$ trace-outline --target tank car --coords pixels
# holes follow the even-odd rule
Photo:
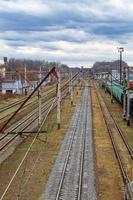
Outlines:
[[[103,84],[105,88],[106,88],[109,93],[113,92],[112,93],[113,97],[121,104],[123,105],[124,90],[124,86],[113,80],[111,84],[111,81],[104,81]],[[128,91],[130,95],[130,113],[133,118],[133,82],[129,82],[128,86],[129,90]],[[127,99],[127,96],[126,97]]]

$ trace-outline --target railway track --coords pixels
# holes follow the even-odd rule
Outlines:
[[[7,129],[4,132],[4,134],[1,134],[0,137],[0,153],[6,150],[13,142],[14,145],[15,140],[19,139],[21,134],[25,131],[25,132],[29,132],[33,130],[37,127],[38,123],[38,119],[39,115],[38,107],[35,109],[20,120],[12,125]],[[42,117],[45,117],[47,113],[51,107],[55,108],[57,104],[56,95],[55,90],[51,90],[53,91],[48,92],[47,97],[49,97],[49,99],[45,102],[42,101]],[[62,98],[61,101],[69,92],[69,81],[66,82],[66,83],[62,85],[61,90],[62,94]],[[75,80],[76,77],[75,76],[73,80]],[[53,102],[54,100],[54,104]]]
[[[22,110],[20,111],[19,112],[20,115],[23,115],[23,112],[25,112],[25,114],[29,112],[26,111],[27,108],[31,110],[32,110],[38,107],[38,98],[37,96],[33,96],[33,97],[30,101],[26,103]],[[21,103],[19,102],[17,102],[17,106],[16,108],[16,104],[11,106],[12,105],[8,105],[12,107],[9,108],[15,108],[11,111],[9,112],[11,113],[5,113],[4,116],[0,116],[0,127],[9,119],[18,107],[19,104],[21,104],[25,99],[25,97],[22,102],[21,100]],[[52,97],[54,97],[56,93],[56,89],[55,88],[49,91],[48,90],[43,92],[42,95],[42,103],[46,101]],[[63,91],[63,88],[64,90],[67,86],[68,88],[68,83],[70,82],[66,81],[68,82],[64,81],[66,82],[62,84],[61,90]],[[10,110],[9,109],[8,107],[4,109],[1,113],[6,112],[6,110]],[[19,117],[17,114],[17,118],[19,119]]]
[[[38,108],[37,108],[34,110],[22,119],[6,130],[5,129],[5,134],[1,135],[0,138],[0,152],[7,149],[11,144],[15,142],[15,140],[19,139],[22,132],[23,133],[25,131],[29,131],[29,132],[36,128],[38,124]],[[47,113],[52,105],[53,103],[53,108],[55,108],[57,104],[57,102],[56,97],[52,97],[49,100],[42,104],[42,117],[45,117]],[[69,87],[65,88],[63,92],[62,97],[63,99],[68,93],[68,88]]]
[[[27,96],[22,98],[21,99],[9,104],[4,106],[0,106],[0,113],[1,113],[10,109],[11,108],[13,108],[20,105],[20,104],[24,102],[24,101],[27,97]],[[55,93],[55,91],[56,89],[53,90],[53,87],[51,90],[51,86],[50,88],[45,89],[47,90],[42,91],[42,95],[45,96],[47,92],[47,95],[54,93]],[[23,107],[25,107],[33,103],[33,100],[36,101],[37,94],[35,94],[34,96],[33,94],[32,101],[30,101]],[[62,88],[63,87],[68,84],[68,81],[64,81],[64,83],[62,84]],[[55,86],[55,85],[56,84],[52,85]],[[1,117],[0,120],[2,119]]]
[[[24,98],[18,101],[3,107],[1,107],[0,111],[1,115],[0,117],[0,121],[1,125],[3,123],[10,118],[10,116],[14,113],[21,103],[23,103],[27,97],[24,97]],[[37,101],[38,97],[39,96],[35,95],[31,98],[31,100],[27,102],[23,108],[19,113],[21,112],[21,113],[28,108],[35,106],[33,107],[37,107],[38,101],[38,99]],[[44,101],[50,98],[51,98],[52,94],[54,96],[56,91],[55,87],[54,89],[50,90],[52,89],[42,92],[42,101]]]
[[[125,195],[128,200],[132,200],[133,198],[133,188],[131,185],[132,180],[132,176],[131,172],[133,165],[133,154],[132,150],[127,142],[123,132],[117,123],[112,114],[106,105],[100,93],[96,84],[92,85],[94,86],[97,96],[103,117],[110,137],[115,154],[117,159],[122,177],[125,188]]]
[[[25,110],[27,109],[25,108],[32,106],[37,107],[38,106],[38,102],[37,98],[38,98],[36,95],[36,99],[33,100],[35,101],[31,101],[27,103],[19,113],[21,112],[21,113]],[[45,94],[45,92],[42,96],[42,100],[43,102],[50,98],[52,97],[50,96],[54,96],[55,92],[55,90],[48,92],[46,97]],[[10,118],[10,116],[14,113],[16,109],[12,111],[8,114],[2,117],[0,117],[0,123],[3,123]],[[23,102],[22,100],[21,104]],[[13,106],[12,107],[13,109]]]
[[[62,146],[55,165],[48,183],[46,188],[44,200],[48,200],[78,200],[84,199],[87,200],[95,200],[97,199],[96,195],[95,186],[93,166],[93,159],[92,136],[92,131],[91,110],[90,95],[88,92],[88,87],[86,87],[81,98],[80,103],[76,108],[76,111],[73,117],[71,122],[70,127],[66,135],[64,142]]]
[[[21,98],[21,99],[7,105],[1,106],[0,107],[0,113],[1,113],[8,110],[13,107],[20,105],[27,97],[28,96]],[[49,90],[51,90],[51,88],[49,89],[48,87],[47,90],[44,91],[47,92]],[[31,98],[33,99],[37,96],[35,95]]]
[[[16,124],[11,128],[7,129],[5,132],[5,134],[0,137],[0,151],[1,151],[10,143],[16,138],[21,135],[21,132],[25,131],[27,127],[28,127],[38,119],[38,109],[36,109],[28,115],[22,120]],[[49,108],[51,104],[54,99],[53,97],[52,99],[51,99],[42,105],[42,114],[44,115],[45,113]],[[28,120],[28,124],[27,122]]]

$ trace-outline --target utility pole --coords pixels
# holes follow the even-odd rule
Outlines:
[[[60,76],[60,72],[58,72],[57,86],[57,128],[60,129],[61,119],[61,89]]]
[[[126,80],[126,69],[124,66],[123,77],[123,82],[124,86],[123,95],[123,119],[126,119],[126,89],[127,85]]]
[[[111,103],[113,103],[113,84],[112,71],[111,74]]]
[[[107,76],[105,79],[105,94],[107,90],[107,88],[106,90],[107,80]]]
[[[39,127],[40,127],[42,119],[42,107],[41,109],[42,105],[42,98],[41,89],[41,85],[38,89],[38,107],[39,111],[38,109],[39,113],[38,122]],[[39,84],[42,80],[42,70],[40,65],[39,79]]]
[[[69,95],[71,92],[71,73],[70,71],[69,82]]]
[[[124,48],[123,47],[119,47],[121,48],[118,48],[118,52],[120,53],[120,85],[122,82],[122,53],[124,52]]]
[[[19,85],[19,93],[22,94],[23,94],[22,89],[21,74],[18,75]]]
[[[27,68],[26,63],[24,69],[24,73],[25,77],[24,75],[25,79],[25,85],[24,83],[25,87],[25,97],[27,94]]]
[[[72,71],[71,73],[71,77],[70,75],[71,79],[70,83],[71,87],[70,86],[71,89],[71,105],[73,105],[73,86],[72,75]]]
[[[127,116],[126,114],[127,125],[130,126],[130,96],[129,87],[126,91],[127,97]],[[127,75],[128,87],[129,85],[129,68],[127,68]]]

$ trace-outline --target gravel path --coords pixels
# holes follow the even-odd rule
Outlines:
[[[92,122],[91,103],[90,92],[87,86],[85,88],[79,103],[76,108],[73,116],[71,120],[70,125],[65,137],[59,153],[54,166],[51,174],[48,181],[44,195],[42,199],[49,200],[96,200],[97,198],[95,186],[95,181],[93,155],[93,151],[92,128]]]

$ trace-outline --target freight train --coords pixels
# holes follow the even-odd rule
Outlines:
[[[106,88],[109,93],[113,92],[112,93],[113,97],[121,104],[123,105],[124,93],[124,86],[122,85],[118,82],[113,80],[112,82],[110,81],[105,81],[103,82],[103,86]],[[133,118],[133,81],[130,81],[128,84],[128,90],[126,91],[129,91],[125,93],[126,97],[126,108],[127,106],[127,93],[129,96],[129,102],[130,114]]]

